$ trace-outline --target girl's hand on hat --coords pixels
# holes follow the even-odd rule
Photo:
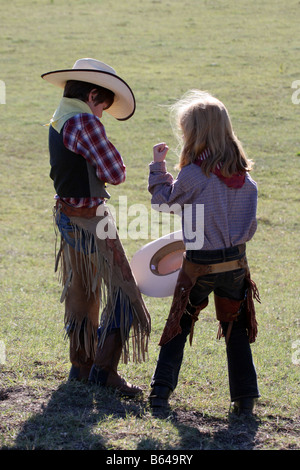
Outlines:
[[[156,144],[153,148],[153,158],[154,162],[160,162],[164,161],[167,153],[169,149],[167,145],[163,142],[163,143]]]

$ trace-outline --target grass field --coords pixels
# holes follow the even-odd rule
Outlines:
[[[300,80],[299,61],[299,1],[264,0],[257,2],[226,0],[134,0],[118,1],[106,0],[50,1],[0,0],[0,80],[5,83],[5,102],[0,104],[1,237],[0,362],[0,449],[87,450],[299,450],[299,366],[300,362],[299,257],[300,104],[294,104],[292,82]],[[151,206],[147,190],[148,164],[152,158],[152,146],[163,139],[169,144],[168,169],[172,172],[177,159],[167,106],[192,87],[208,90],[222,100],[229,110],[235,131],[256,164],[253,176],[259,186],[258,230],[247,251],[253,277],[259,287],[262,304],[257,306],[259,334],[253,350],[261,394],[254,421],[248,422],[228,422],[229,396],[224,342],[216,340],[217,324],[211,301],[197,324],[192,348],[187,346],[179,384],[171,400],[173,416],[167,419],[153,418],[146,401],[158,351],[158,342],[171,300],[144,297],[153,320],[148,362],[120,367],[126,379],[145,387],[143,399],[128,402],[97,388],[67,382],[69,368],[68,345],[63,339],[63,305],[59,304],[60,286],[54,272],[53,190],[49,170],[46,126],[60,99],[61,91],[42,80],[39,75],[50,70],[72,67],[79,57],[93,57],[112,65],[134,90],[137,103],[136,114],[127,122],[117,122],[107,115],[103,120],[108,135],[122,154],[127,166],[127,182],[121,187],[109,188],[113,204],[118,205],[118,197],[127,195],[129,205],[137,203]],[[129,258],[148,240],[126,238],[123,243]]]

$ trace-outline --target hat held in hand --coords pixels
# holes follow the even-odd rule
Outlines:
[[[145,245],[134,254],[130,264],[138,286],[141,292],[146,295],[152,297],[167,297],[173,295],[178,276],[182,263],[185,247],[182,238],[182,230],[171,233]]]

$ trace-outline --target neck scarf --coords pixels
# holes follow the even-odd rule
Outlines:
[[[58,107],[54,113],[50,123],[59,133],[65,122],[72,117],[80,113],[86,113],[93,114],[89,106],[84,102],[78,99],[74,98],[69,98],[63,97],[60,102]]]
[[[230,177],[225,177],[221,174],[221,170],[222,164],[218,164],[213,171],[213,175],[214,174],[223,182],[230,188],[238,189],[242,187],[244,185],[245,179],[245,173],[237,173],[233,175]],[[201,167],[203,161],[207,159],[211,154],[209,149],[207,147],[193,163]]]

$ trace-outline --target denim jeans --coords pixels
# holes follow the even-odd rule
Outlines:
[[[75,240],[74,235],[74,230],[71,224],[69,217],[62,212],[60,212],[56,217],[56,223],[61,235],[68,244],[78,252],[88,253],[90,251],[92,254],[95,250],[93,238],[92,237],[88,243],[91,243],[91,246],[88,245],[86,239],[84,231],[82,231],[81,238],[80,240]]]
[[[186,340],[191,330],[192,318],[188,312],[192,313],[193,305],[200,305],[213,292],[218,296],[236,300],[241,300],[245,298],[246,292],[243,269],[207,275],[199,277],[190,294],[190,303],[181,319],[182,332],[176,336],[170,341],[161,347],[155,372],[152,378],[151,386],[158,385],[166,385],[173,391],[177,386],[179,374],[183,359]],[[232,401],[245,397],[259,397],[256,372],[253,362],[251,349],[247,334],[245,312],[242,305],[238,319],[233,322],[230,336],[226,347],[230,396]],[[188,260],[201,264],[210,264],[239,259],[243,256],[243,249],[236,247],[223,250],[209,251],[187,251],[186,256]],[[222,331],[225,337],[229,322],[221,322]]]

